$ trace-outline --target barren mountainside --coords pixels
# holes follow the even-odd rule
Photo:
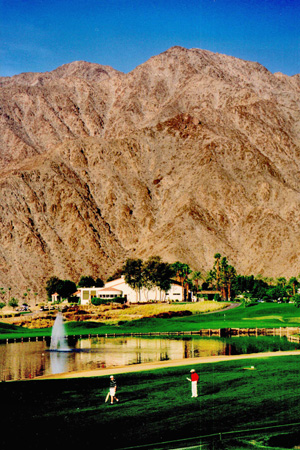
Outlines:
[[[273,74],[259,64],[201,50],[176,47],[152,58],[128,74],[121,73],[109,67],[85,62],[74,62],[47,73],[27,73],[8,78],[0,78],[0,128],[0,196],[0,285],[22,293],[26,287],[41,293],[47,279],[54,275],[77,282],[82,274],[105,278],[119,268],[128,257],[146,258],[152,255],[159,255],[168,262],[180,261],[188,263],[193,269],[205,271],[212,267],[214,254],[219,251],[242,274],[262,274],[266,276],[298,276],[300,268],[300,75]]]

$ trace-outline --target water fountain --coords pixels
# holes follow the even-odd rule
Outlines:
[[[67,352],[71,351],[67,343],[67,341],[65,335],[65,330],[63,320],[63,316],[61,312],[59,312],[55,320],[52,331],[50,347],[50,351],[63,352]]]
[[[65,329],[63,321],[63,316],[61,312],[58,313],[53,326],[50,345],[50,364],[52,373],[61,373],[67,371],[68,361],[68,355],[71,350],[67,344],[67,340],[65,336]]]

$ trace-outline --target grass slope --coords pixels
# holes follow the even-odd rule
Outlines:
[[[3,432],[0,436],[1,448],[7,448],[20,439],[23,448],[28,443],[31,449],[71,448],[75,445],[87,447],[96,444],[101,448],[108,450],[130,446],[150,445],[150,443],[181,439],[185,439],[188,444],[188,438],[214,433],[288,423],[299,422],[300,382],[300,371],[299,356],[280,356],[253,359],[246,361],[230,361],[213,364],[204,364],[194,367],[200,375],[199,397],[195,399],[190,397],[190,384],[186,379],[192,366],[156,370],[140,373],[120,374],[117,378],[120,403],[113,405],[104,402],[108,387],[108,377],[98,377],[86,379],[52,380],[0,383],[1,406],[6,415],[1,422]],[[245,448],[241,446],[229,446],[224,445],[213,448]],[[256,370],[245,370],[244,366],[248,367],[254,365]],[[13,434],[6,432],[13,427]]]

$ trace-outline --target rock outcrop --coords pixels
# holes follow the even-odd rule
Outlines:
[[[0,196],[0,283],[5,288],[42,292],[47,279],[53,275],[78,281],[81,275],[106,277],[120,267],[126,258],[159,255],[169,263],[178,260],[188,263],[192,268],[204,271],[212,267],[214,254],[218,252],[227,257],[240,273],[274,276],[297,276],[300,271],[300,75],[273,74],[259,64],[201,50],[176,47],[152,58],[126,75],[106,66],[82,62],[71,63],[45,74],[25,74],[1,79]]]

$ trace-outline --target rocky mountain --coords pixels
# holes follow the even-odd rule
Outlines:
[[[82,274],[105,278],[119,268],[128,257],[146,258],[152,255],[159,255],[168,262],[179,260],[187,263],[194,269],[205,271],[212,267],[214,254],[219,251],[242,274],[262,274],[266,276],[297,276],[300,269],[300,75],[290,77],[279,73],[273,74],[259,64],[202,50],[174,47],[154,57],[125,75],[109,67],[85,62],[74,62],[47,73],[28,73],[0,79],[0,149],[0,197],[0,285],[21,291],[27,288],[43,293],[45,281],[53,275],[78,281]]]

